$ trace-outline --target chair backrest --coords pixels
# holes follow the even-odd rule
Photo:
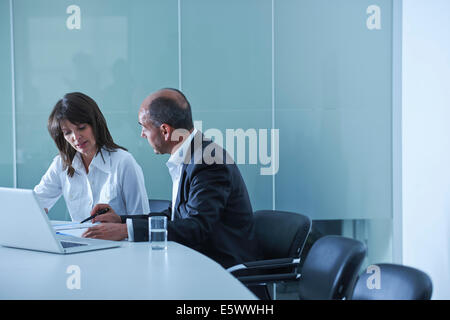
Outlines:
[[[370,272],[363,272],[356,283],[353,293],[352,300],[427,300],[431,299],[432,291],[432,282],[429,276],[425,273],[417,269],[403,265],[393,264],[375,264],[375,268],[371,268]],[[377,280],[375,272],[379,272],[379,277]],[[379,282],[377,286],[376,280]]]
[[[356,240],[339,236],[326,236],[317,240],[311,248],[304,262],[299,283],[299,295],[300,299],[309,300],[329,300],[349,298],[366,253],[366,248],[364,244]]]
[[[171,201],[167,200],[163,200],[149,199],[149,202],[150,212],[163,212],[163,211],[168,209],[171,205]]]
[[[258,243],[264,259],[273,259],[284,258],[299,257],[311,228],[311,221],[308,217],[301,214],[290,212],[271,210],[261,210],[254,213],[255,232]]]

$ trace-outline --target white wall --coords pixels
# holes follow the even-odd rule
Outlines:
[[[450,0],[403,0],[403,43],[402,118],[402,146],[403,222],[403,264],[413,266],[423,270],[431,276],[434,288],[433,299],[450,299],[450,126]]]

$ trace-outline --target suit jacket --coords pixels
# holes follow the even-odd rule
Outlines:
[[[261,258],[257,245],[254,233],[253,212],[246,186],[238,168],[226,151],[216,144],[209,140],[205,141],[201,132],[197,132],[188,150],[188,157],[183,165],[177,197],[174,207],[174,221],[168,221],[168,240],[180,243],[196,250],[210,257],[226,268],[243,262],[256,260]],[[122,216],[122,221],[132,217],[135,241],[148,241],[148,215],[142,216]],[[171,213],[167,211],[169,219]]]

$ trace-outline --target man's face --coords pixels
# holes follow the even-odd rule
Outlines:
[[[161,154],[166,153],[165,150],[164,136],[161,131],[159,126],[158,128],[151,120],[150,122],[149,116],[145,109],[141,108],[139,112],[138,119],[139,117],[139,123],[142,128],[141,133],[141,137],[147,139],[148,142],[153,149],[156,154]]]

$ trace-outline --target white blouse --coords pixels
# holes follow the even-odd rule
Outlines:
[[[118,215],[133,214],[146,214],[150,213],[147,193],[142,170],[131,154],[121,149],[111,152],[102,149],[101,153],[96,154],[89,166],[89,173],[87,173],[82,162],[81,154],[77,152],[72,162],[72,167],[76,170],[72,178],[67,175],[67,170],[62,170],[62,161],[59,155],[55,157],[52,163],[40,182],[34,189],[35,194],[42,207],[50,209],[63,194],[72,221],[81,221],[90,216],[91,209],[98,203],[108,203]]]

